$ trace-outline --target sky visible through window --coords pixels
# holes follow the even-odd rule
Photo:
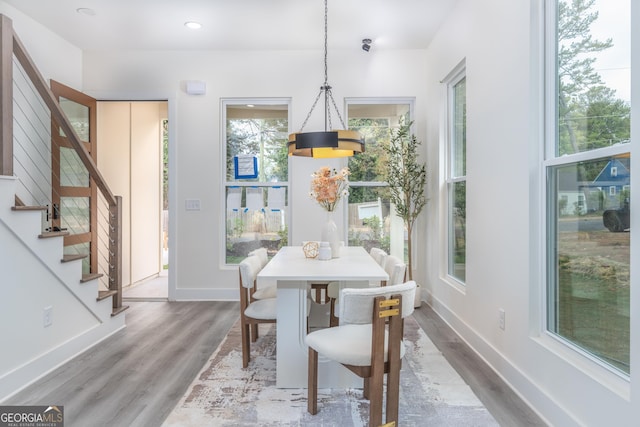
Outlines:
[[[594,54],[597,58],[594,67],[601,76],[606,86],[616,90],[617,96],[625,101],[630,102],[630,85],[631,81],[630,74],[630,57],[631,47],[630,26],[631,22],[630,13],[630,0],[596,0],[592,9],[598,12],[598,17],[591,26],[591,32],[594,38],[601,40],[612,39],[613,47]],[[620,15],[628,17],[620,20]],[[620,11],[628,11],[621,15]]]

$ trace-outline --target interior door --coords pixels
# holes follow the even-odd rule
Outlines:
[[[52,198],[53,208],[50,212],[53,230],[68,231],[68,235],[64,237],[64,255],[82,254],[88,256],[83,261],[83,274],[97,273],[98,252],[97,247],[97,188],[76,152],[56,122],[52,120],[52,142],[51,146],[52,166]],[[77,134],[94,161],[96,161],[96,100],[78,91],[52,80],[49,85]]]

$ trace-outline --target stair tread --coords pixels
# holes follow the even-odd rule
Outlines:
[[[16,206],[11,206],[11,210],[16,211],[45,211],[49,208],[46,206],[26,206],[16,195]],[[62,237],[70,235],[69,231],[63,230],[58,231],[44,231],[38,235],[38,238],[43,238]],[[99,290],[98,292],[97,301],[101,301],[118,295],[118,290]],[[60,262],[65,263],[77,260],[81,260],[88,257],[88,254],[64,254]],[[103,276],[105,274],[99,273],[91,273],[89,274],[84,274],[79,282],[83,283],[90,282]],[[117,316],[127,310],[129,306],[124,305],[112,309],[111,317]]]
[[[81,283],[84,283],[101,277],[104,275],[101,273],[92,273],[88,274],[85,274],[82,276]]]
[[[99,294],[97,300],[100,301],[117,294],[117,291],[115,290],[108,290],[104,291],[99,291]]]
[[[69,235],[69,231],[54,231],[52,232],[43,232],[37,237],[42,238],[63,237]]]
[[[47,206],[12,206],[11,209],[15,211],[40,211],[47,210]]]
[[[68,255],[64,255],[61,261],[64,263],[86,258],[89,255],[85,254],[66,254]]]
[[[114,317],[121,313],[125,311],[130,307],[128,306],[121,306],[121,307],[112,311],[111,316]]]

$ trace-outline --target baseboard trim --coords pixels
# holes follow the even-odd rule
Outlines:
[[[174,298],[170,301],[239,301],[238,288],[220,288],[216,289],[190,288],[176,288],[173,296]]]
[[[69,340],[57,347],[9,372],[0,378],[0,404],[22,390],[89,349],[97,345],[119,331],[125,328],[125,315],[113,317],[109,322],[96,326]]]
[[[535,384],[527,374],[511,363],[512,362],[488,342],[446,305],[439,300],[429,291],[424,291],[425,303],[429,305],[478,356],[542,419],[549,425],[577,426],[581,424]],[[495,367],[500,365],[500,371]]]

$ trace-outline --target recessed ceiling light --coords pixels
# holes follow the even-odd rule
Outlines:
[[[90,16],[95,16],[96,14],[95,10],[94,10],[90,8],[80,8],[76,9],[77,14],[78,13]]]
[[[194,21],[189,21],[184,24],[187,28],[194,29],[199,29],[203,26],[199,23]]]

